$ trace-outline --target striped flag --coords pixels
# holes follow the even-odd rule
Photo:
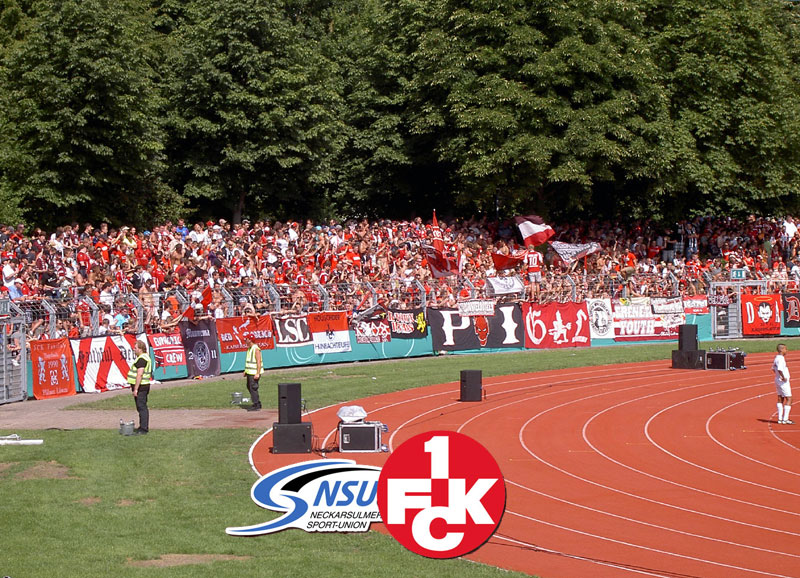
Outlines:
[[[530,215],[526,216],[516,216],[515,221],[522,235],[526,247],[539,245],[545,242],[549,239],[554,236],[555,232],[549,225],[545,224],[541,217],[537,215]]]

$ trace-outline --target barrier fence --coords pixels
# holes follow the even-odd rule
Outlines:
[[[277,286],[224,288],[204,296],[177,289],[162,293],[124,294],[97,303],[88,298],[0,301],[0,311],[6,327],[3,354],[5,360],[25,360],[21,352],[30,351],[29,379],[31,396],[47,397],[46,391],[98,391],[124,386],[136,339],[149,341],[158,379],[210,376],[243,370],[246,335],[257,336],[266,368],[432,355],[568,347],[582,347],[676,340],[680,324],[698,324],[700,340],[772,335],[800,335],[800,293],[793,292],[794,285],[767,279],[735,282],[710,281],[705,295],[673,295],[677,280],[668,276],[568,276],[543,278],[534,301],[518,300],[528,292],[519,279],[507,278],[504,284],[481,284],[453,278],[425,286],[413,279],[372,284],[366,281],[323,286]],[[628,293],[637,284],[650,288],[648,297]],[[69,373],[71,381],[56,387]]]

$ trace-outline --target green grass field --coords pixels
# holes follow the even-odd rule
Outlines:
[[[460,560],[434,561],[410,553],[391,538],[375,532],[364,534],[310,534],[295,530],[249,539],[226,536],[225,527],[260,523],[275,515],[254,505],[248,493],[255,479],[246,456],[261,430],[212,430],[154,431],[146,437],[123,437],[115,431],[1,431],[0,435],[19,433],[22,437],[45,439],[41,446],[0,446],[0,575],[13,578],[162,577],[360,576],[397,578],[437,576],[479,577],[511,575],[500,570]],[[266,372],[263,379],[264,404],[275,402],[268,388],[281,381],[300,381],[310,409],[380,393],[458,379],[460,369],[482,369],[484,376],[667,358],[674,344],[663,345],[430,358]],[[226,379],[152,391],[151,408],[203,408],[230,407],[230,392],[244,390],[244,380]],[[92,402],[91,408],[130,408],[129,395]],[[749,352],[773,351],[778,340],[759,340],[737,343]],[[167,566],[173,556],[182,554],[190,564]],[[143,561],[156,561],[154,567],[136,566]],[[225,560],[219,556],[239,557]]]

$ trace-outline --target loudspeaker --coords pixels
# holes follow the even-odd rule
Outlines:
[[[482,374],[481,370],[462,370],[460,376],[460,401],[482,401]]]
[[[697,325],[691,324],[686,324],[679,326],[679,351],[697,351],[699,347],[698,338],[698,329]]]
[[[297,424],[301,423],[301,383],[278,383],[279,409],[279,423],[284,424]]]
[[[302,423],[289,424],[279,423],[273,423],[273,444],[272,453],[276,454],[307,453],[311,453],[311,442],[312,438],[310,421]]]
[[[672,368],[687,369],[705,369],[706,351],[704,350],[687,351],[673,350],[672,353]]]

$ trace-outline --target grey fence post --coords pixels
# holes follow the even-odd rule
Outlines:
[[[281,300],[280,295],[276,288],[275,288],[274,284],[271,283],[267,285],[268,293],[270,299],[272,303],[274,313],[275,312],[281,312]]]
[[[42,303],[43,307],[48,313],[49,321],[48,325],[47,332],[51,339],[52,339],[55,334],[57,322],[57,312],[54,306],[50,303],[48,299],[42,299]]]
[[[226,306],[226,317],[234,317],[234,298],[226,288],[222,286],[221,290],[221,294],[225,300]]]
[[[322,299],[323,303],[323,311],[329,310],[329,306],[330,298],[329,294],[326,288],[318,283],[314,285],[314,289],[319,293]]]
[[[571,302],[575,302],[577,297],[576,284],[575,282],[570,275],[566,275],[566,280],[568,281],[571,286]]]

